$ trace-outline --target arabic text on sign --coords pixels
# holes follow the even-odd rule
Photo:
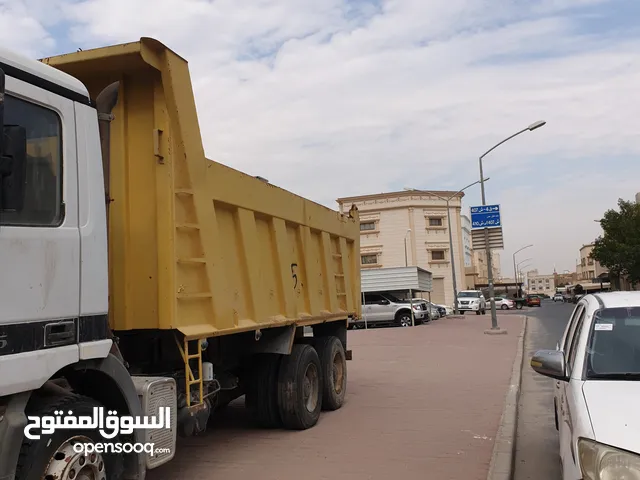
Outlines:
[[[32,428],[41,428],[41,434],[52,434],[55,430],[68,429],[98,429],[103,438],[112,439],[120,433],[125,434],[131,434],[134,429],[150,429],[171,428],[170,407],[161,407],[158,417],[140,417],[124,416],[118,417],[116,411],[108,411],[105,418],[103,407],[96,407],[93,411],[93,416],[74,416],[71,410],[63,419],[64,411],[56,411],[53,416],[28,416],[29,424],[25,427],[24,432],[27,438],[35,440],[40,439],[40,434],[30,432]]]

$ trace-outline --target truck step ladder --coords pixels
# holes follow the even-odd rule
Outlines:
[[[191,389],[196,384],[199,392],[197,405],[201,405],[204,401],[203,371],[202,364],[202,356],[201,339],[190,339],[186,336],[183,341],[183,346],[176,337],[176,342],[184,361],[185,369],[185,382],[187,407],[192,406]],[[195,376],[191,365],[191,360],[197,360],[198,377]],[[195,352],[192,351],[195,345]]]

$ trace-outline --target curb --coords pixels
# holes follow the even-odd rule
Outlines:
[[[511,480],[513,474],[517,425],[518,406],[521,386],[521,381],[524,356],[524,343],[527,327],[528,317],[524,314],[524,324],[519,337],[509,388],[505,400],[499,428],[495,440],[491,458],[487,480]]]

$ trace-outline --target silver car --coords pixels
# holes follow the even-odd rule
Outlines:
[[[398,326],[406,327],[412,325],[411,304],[410,300],[402,300],[392,294],[385,292],[380,293],[364,293],[364,303],[362,307],[363,317],[359,321],[350,323],[350,328],[359,328],[364,326],[366,318],[367,325],[372,324],[394,324]],[[428,307],[426,302],[422,300],[413,302],[413,310],[414,324],[420,324],[429,319]]]

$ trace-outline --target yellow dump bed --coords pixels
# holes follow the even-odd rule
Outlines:
[[[189,337],[226,334],[294,323],[306,325],[360,315],[359,221],[355,208],[348,217],[204,157],[187,62],[156,40],[144,38],[137,42],[48,58],[43,61],[80,79],[94,97],[111,82],[120,81],[120,93],[111,128],[109,238],[110,278],[110,319],[113,330],[150,329],[177,329]]]

